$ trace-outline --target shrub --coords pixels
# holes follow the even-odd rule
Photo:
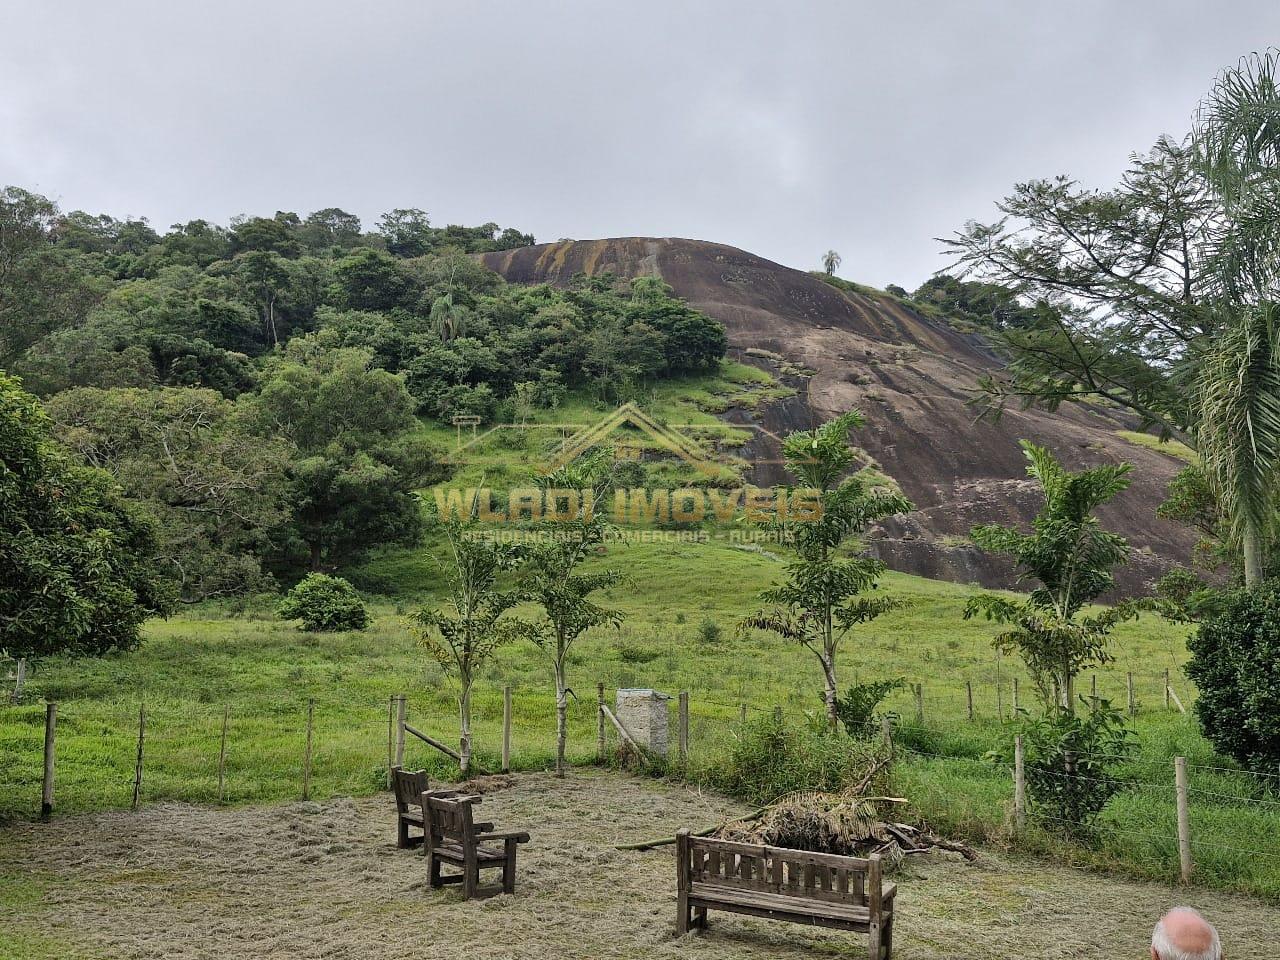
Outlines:
[[[720,624],[711,618],[705,618],[700,622],[697,632],[697,638],[700,643],[704,645],[715,645],[719,643],[722,638],[722,628]]]
[[[1205,736],[1218,751],[1251,768],[1273,772],[1280,761],[1280,588],[1270,583],[1256,591],[1239,590],[1223,596],[1219,613],[1203,622],[1187,643],[1192,656],[1186,667],[1186,675],[1196,684],[1199,693],[1195,709]]]
[[[1110,799],[1124,788],[1124,781],[1115,775],[1116,767],[1126,759],[1133,746],[1121,712],[1112,708],[1108,701],[1100,700],[1095,709],[1081,717],[1056,707],[1023,727],[1028,749],[1025,769],[1027,785],[1034,812],[1052,832],[1083,840],[1092,836],[1094,821]]]
[[[866,736],[875,731],[873,721],[876,711],[886,696],[905,686],[905,679],[900,678],[853,684],[843,697],[836,700],[836,707],[839,720],[849,734],[855,736]]]
[[[659,656],[659,652],[653,649],[624,642],[619,643],[617,648],[619,659],[626,663],[635,665],[648,663],[654,660]]]
[[[314,573],[309,575],[294,587],[279,605],[277,612],[281,619],[302,621],[303,629],[310,631],[358,630],[366,627],[368,622],[367,612],[356,590],[345,579]]]
[[[728,793],[757,804],[768,803],[787,793],[804,790],[836,791],[864,777],[875,755],[872,744],[860,744],[830,730],[824,722],[806,726],[788,726],[783,719],[769,715],[749,722],[741,728],[727,763],[718,773],[716,786]]]

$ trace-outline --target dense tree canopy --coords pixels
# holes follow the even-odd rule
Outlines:
[[[725,352],[724,328],[681,302],[657,277],[624,282],[609,275],[577,278],[566,288],[509,286],[473,255],[533,243],[533,236],[494,224],[434,226],[424,211],[408,207],[387,212],[372,232],[341,207],[237,218],[225,226],[197,219],[160,233],[142,220],[61,211],[46,198],[12,186],[0,194],[0,367],[21,377],[26,388],[46,400],[57,436],[71,458],[107,472],[85,474],[83,485],[107,498],[109,473],[126,495],[110,502],[130,517],[152,516],[157,581],[188,601],[256,590],[309,569],[332,569],[353,562],[377,545],[416,543],[423,529],[417,488],[444,478],[443,456],[423,442],[418,419],[474,414],[491,421],[557,405],[569,389],[589,390],[606,403],[634,397],[654,378],[713,368]]]
[[[73,465],[53,442],[48,419],[33,396],[23,391],[16,380],[0,373],[0,650],[12,656],[31,657],[59,653],[99,653],[136,646],[142,620],[169,608],[168,580],[158,568],[155,523],[125,499],[108,472]]]

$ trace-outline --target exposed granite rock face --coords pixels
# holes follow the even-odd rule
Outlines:
[[[1066,405],[1058,412],[1008,410],[999,423],[977,423],[967,401],[979,375],[1000,367],[1000,360],[981,339],[915,313],[891,298],[843,292],[813,276],[724,245],[683,239],[622,238],[590,241],[566,241],[483,255],[484,263],[512,282],[565,284],[575,273],[613,272],[623,277],[657,273],[693,306],[725,323],[734,358],[777,369],[759,350],[778,355],[815,372],[795,380],[801,396],[750,411],[731,411],[730,420],[761,425],[776,436],[817,424],[853,407],[861,410],[869,421],[856,439],[918,507],[911,515],[873,532],[872,549],[893,568],[930,577],[995,586],[1013,586],[1009,565],[978,551],[965,541],[971,526],[983,522],[1028,523],[1037,502],[1017,440],[1022,437],[1047,446],[1071,468],[1123,460],[1134,464],[1132,487],[1103,512],[1104,522],[1130,539],[1134,556],[1119,578],[1125,591],[1143,590],[1171,565],[1191,556],[1192,532],[1154,517],[1167,483],[1182,465],[1176,459],[1125,441],[1115,432],[1135,426],[1128,416],[1096,406]],[[777,460],[776,441],[762,432],[744,454],[748,459]],[[756,468],[755,483],[781,480],[778,466],[766,463]]]

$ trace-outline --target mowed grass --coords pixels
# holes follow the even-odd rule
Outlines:
[[[59,702],[57,812],[127,805],[132,797],[140,705],[146,709],[142,801],[218,802],[218,768],[224,712],[228,717],[223,802],[276,802],[301,796],[308,704],[313,699],[311,795],[365,794],[385,786],[391,695],[407,695],[409,723],[449,743],[456,741],[456,688],[415,639],[406,615],[438,598],[440,543],[420,552],[387,554],[370,564],[370,572],[402,586],[400,599],[374,601],[372,627],[360,633],[308,634],[273,619],[270,604],[202,608],[146,627],[146,642],[135,652],[95,660],[42,662],[30,681],[30,696]],[[691,754],[686,776],[710,781],[740,732],[743,708],[750,719],[780,707],[794,723],[819,723],[820,674],[811,653],[759,633],[739,635],[736,624],[784,569],[772,548],[738,544],[724,530],[707,532],[705,542],[629,542],[614,544],[600,561],[624,571],[627,579],[601,599],[625,613],[622,628],[583,636],[572,653],[569,751],[574,762],[591,763],[596,753],[596,687],[650,686],[672,695],[687,689],[691,699]],[[841,649],[841,683],[898,676],[924,685],[924,723],[919,724],[912,693],[900,690],[888,704],[900,717],[895,789],[911,800],[914,814],[955,835],[1002,844],[1010,841],[1012,722],[1001,722],[997,709],[1011,713],[1013,677],[1018,676],[1022,706],[1033,706],[1032,688],[1020,664],[994,654],[992,624],[961,617],[970,588],[890,573],[881,588],[911,603],[850,634]],[[1186,628],[1148,616],[1117,631],[1112,664],[1097,673],[1098,694],[1124,705],[1126,674],[1132,670],[1140,709],[1135,725],[1140,751],[1123,773],[1140,784],[1111,801],[1093,846],[1063,845],[1037,829],[1019,841],[1024,848],[1137,876],[1174,880],[1178,865],[1172,757],[1190,758],[1197,880],[1280,898],[1280,796],[1259,786],[1262,780],[1223,770],[1190,718],[1164,706],[1163,671],[1169,668],[1177,694],[1189,708],[1195,693],[1181,674]],[[501,648],[477,685],[474,710],[479,763],[492,771],[499,763],[503,686],[513,689],[513,765],[518,769],[543,769],[552,761],[554,712],[548,661],[532,644]],[[12,816],[33,815],[39,806],[43,706],[33,702],[0,711],[0,811]],[[410,737],[405,761],[446,779],[457,774],[446,758]],[[720,640],[706,643],[704,620],[720,626]],[[968,689],[973,688],[974,720],[968,720]]]

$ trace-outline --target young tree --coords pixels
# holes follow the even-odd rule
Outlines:
[[[822,256],[822,261],[824,272],[830,276],[834,276],[836,271],[842,263],[842,258],[835,250],[830,249]]]
[[[849,442],[849,431],[864,424],[862,414],[852,411],[814,430],[794,433],[783,442],[783,456],[788,470],[800,483],[785,490],[790,502],[796,493],[816,492],[820,509],[815,517],[780,520],[777,527],[795,547],[796,558],[787,564],[787,581],[760,594],[767,607],[744,619],[741,627],[765,630],[808,648],[818,659],[823,670],[825,707],[832,728],[838,723],[837,656],[840,643],[855,625],[866,623],[900,604],[895,598],[862,596],[875,587],[885,564],[869,556],[842,554],[841,547],[875,521],[912,510],[912,504],[898,492],[875,487],[861,473],[845,476],[856,461],[856,452]]]
[[[21,389],[18,381],[0,373],[0,649],[17,658],[57,654],[94,655],[138,645],[140,624],[150,616],[167,613],[172,603],[171,584],[154,559],[157,550],[154,521],[125,499],[108,473],[98,470],[72,466],[52,442],[50,424],[36,399]]]
[[[1114,586],[1111,569],[1127,557],[1128,545],[1122,537],[1103,530],[1093,512],[1129,486],[1129,464],[1106,465],[1072,474],[1064,469],[1047,449],[1022,440],[1029,473],[1040,485],[1044,501],[1030,534],[994,524],[973,528],[971,536],[981,548],[1014,557],[1020,581],[1031,581],[1036,585],[1023,601],[990,594],[974,595],[967,604],[965,618],[981,614],[1009,628],[994,640],[1001,651],[1020,653],[1046,705],[1074,715],[1074,680],[1083,668],[1108,662],[1107,644],[1114,625],[1137,615],[1132,604],[1120,603],[1095,616],[1080,616],[1081,609]]]
[[[565,466],[538,481],[548,500],[559,491],[575,491],[580,502],[565,504],[566,519],[548,521],[551,537],[529,549],[527,592],[542,608],[545,619],[531,638],[551,659],[556,693],[556,724],[557,734],[556,775],[564,776],[567,729],[567,702],[566,661],[571,646],[585,631],[598,626],[617,626],[621,621],[621,612],[596,605],[590,598],[592,593],[616,584],[622,577],[617,571],[605,570],[590,574],[579,572],[580,565],[604,542],[608,526],[598,509],[611,484],[610,456],[607,450],[596,450],[590,457]]]
[[[492,542],[472,535],[472,525],[452,519],[445,525],[452,559],[445,574],[448,585],[449,609],[438,607],[420,610],[413,618],[418,623],[418,638],[449,676],[455,677],[459,685],[460,747],[460,767],[464,777],[469,773],[472,753],[471,715],[471,696],[475,677],[498,648],[518,638],[529,636],[531,631],[527,623],[506,615],[526,597],[522,590],[502,590],[497,583],[500,575],[515,568],[521,560],[517,545]]]

